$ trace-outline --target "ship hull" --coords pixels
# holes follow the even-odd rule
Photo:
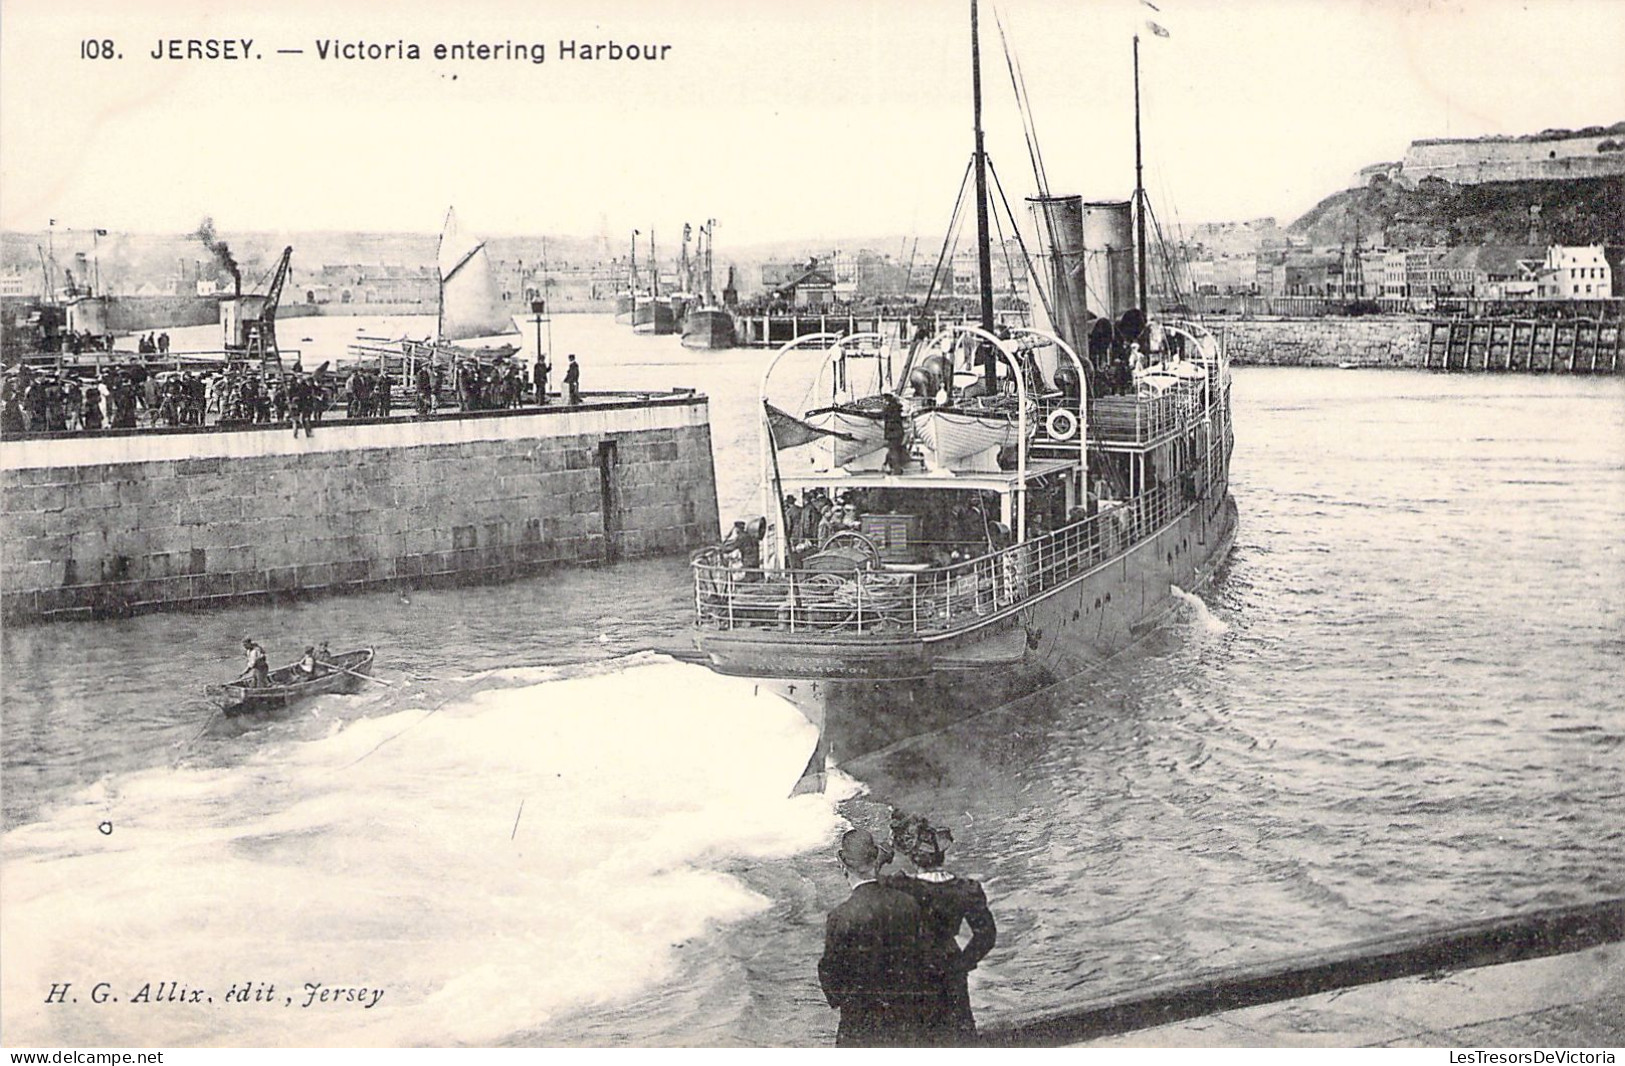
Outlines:
[[[616,297],[614,320],[617,324],[626,325],[633,325],[635,309],[635,298],[628,294],[621,294]]]
[[[694,308],[688,313],[681,342],[685,348],[703,350],[721,350],[736,347],[736,327],[732,314],[724,308],[714,307]]]
[[[1143,541],[1069,582],[1026,602],[979,628],[931,642],[920,638],[867,639],[861,650],[771,639],[771,634],[753,633],[750,640],[717,639],[721,634],[698,633],[696,642],[718,672],[758,677],[796,706],[820,731],[819,749],[808,771],[820,771],[825,754],[839,766],[870,757],[902,742],[1003,706],[1096,667],[1146,636],[1175,606],[1174,586],[1189,592],[1208,583],[1234,543],[1238,509],[1227,491],[1210,493]]]
[[[667,335],[677,332],[677,322],[670,303],[659,299],[639,300],[633,311],[632,324],[635,332],[659,335]]]

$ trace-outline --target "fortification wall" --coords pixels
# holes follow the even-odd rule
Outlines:
[[[383,585],[495,580],[556,566],[680,552],[715,540],[719,527],[707,403],[704,397],[679,397],[410,421],[322,424],[309,439],[281,430],[139,432],[7,442],[0,454],[0,489],[4,526],[0,611],[8,622],[92,616],[287,594],[358,590]]]
[[[1625,151],[1598,152],[1598,146],[1608,140],[1620,141],[1618,134],[1531,141],[1460,141],[1414,142],[1406,150],[1402,172],[1404,179],[1414,182],[1434,176],[1460,185],[1494,181],[1534,180],[1601,177],[1625,174]]]
[[[1426,320],[1390,317],[1322,318],[1232,320],[1217,327],[1222,330],[1230,360],[1237,365],[1302,366],[1337,366],[1348,363],[1364,367],[1422,367],[1427,353],[1430,327]]]

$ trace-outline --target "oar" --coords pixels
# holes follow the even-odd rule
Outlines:
[[[383,685],[387,687],[393,687],[393,683],[331,663],[318,660],[316,664],[347,674]]]

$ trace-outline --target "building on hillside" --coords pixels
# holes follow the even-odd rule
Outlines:
[[[1553,245],[1547,249],[1541,275],[1540,296],[1550,299],[1599,299],[1611,297],[1614,291],[1611,266],[1605,253],[1604,246],[1600,244],[1574,247]]]
[[[1285,286],[1285,271],[1286,251],[1278,249],[1271,249],[1264,251],[1260,251],[1255,258],[1254,291],[1264,296],[1282,296]]]
[[[1283,265],[1284,277],[1280,295],[1323,297],[1339,295],[1341,290],[1343,266],[1340,256],[1322,251],[1288,252]]]
[[[1414,300],[1432,300],[1436,294],[1435,286],[1438,281],[1437,265],[1447,250],[1439,247],[1414,249],[1405,252],[1405,272],[1407,297]]]
[[[1390,250],[1383,253],[1381,273],[1381,298],[1387,300],[1402,300],[1408,298],[1407,269],[1408,253],[1403,250]]]
[[[1619,298],[1625,295],[1625,246],[1612,245],[1603,247],[1604,255],[1609,267],[1612,290],[1612,297]]]
[[[1541,269],[1547,255],[1544,248],[1525,245],[1483,245],[1451,248],[1436,264],[1435,295],[1489,299],[1514,299],[1535,298],[1538,294]]]

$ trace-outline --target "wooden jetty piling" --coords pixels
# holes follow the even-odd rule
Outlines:
[[[1423,368],[1450,371],[1491,372],[1551,372],[1611,375],[1625,370],[1625,353],[1622,349],[1622,333],[1618,319],[1456,319],[1431,321],[1428,343],[1423,355]]]

